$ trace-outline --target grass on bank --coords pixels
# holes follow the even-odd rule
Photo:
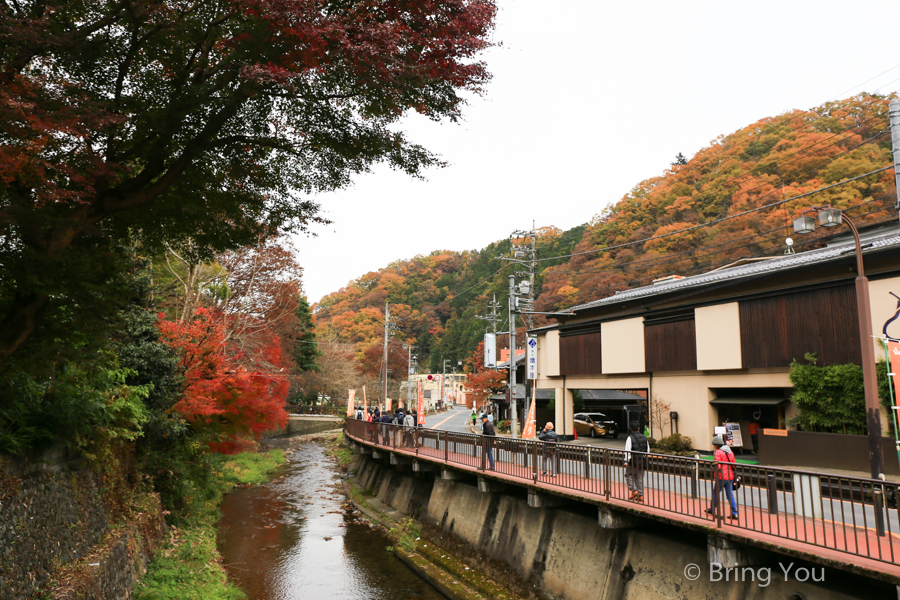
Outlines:
[[[268,482],[270,473],[287,460],[281,450],[271,450],[267,452],[248,452],[221,458],[217,461],[217,473],[211,486],[203,489],[193,489],[183,519],[185,526],[170,528],[169,540],[159,550],[138,585],[135,596],[139,600],[236,600],[245,598],[245,594],[228,580],[216,547],[216,524],[219,518],[218,507],[225,493],[237,485],[253,485]]]
[[[347,469],[354,459],[355,455],[351,449],[343,445],[343,433],[339,433],[328,441],[328,448],[325,454],[336,459],[339,467],[343,470]]]

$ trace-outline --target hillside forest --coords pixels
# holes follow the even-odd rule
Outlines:
[[[802,195],[892,165],[887,97],[864,94],[803,111],[797,110],[760,120],[730,134],[719,136],[689,159],[679,154],[662,174],[642,181],[616,203],[598,197],[594,215],[584,224],[564,232],[550,225],[537,228],[536,311],[547,312],[562,310],[614,294],[618,290],[649,284],[657,278],[698,274],[745,258],[783,254],[794,218],[811,205],[829,204],[844,210],[862,226],[896,219],[894,175],[889,169],[807,196]],[[390,341],[391,389],[396,390],[407,369],[405,344],[414,344],[421,371],[440,372],[445,360],[452,366],[463,360],[467,372],[477,372],[478,346],[490,325],[475,317],[490,312],[488,305],[495,297],[506,315],[508,275],[516,269],[500,257],[509,257],[512,244],[524,241],[515,238],[498,241],[478,251],[441,251],[394,262],[377,271],[364,274],[313,305],[319,348],[357,361],[369,382],[376,381],[383,349],[384,303],[389,301],[397,328]],[[826,231],[795,239],[796,251],[816,248]],[[554,322],[543,316],[534,316],[532,327]],[[520,318],[516,328],[521,341],[526,327]],[[504,319],[497,328],[506,332],[508,324]],[[591,207],[568,207],[588,213]],[[532,215],[522,215],[523,222],[531,221]],[[552,222],[553,214],[539,217]]]

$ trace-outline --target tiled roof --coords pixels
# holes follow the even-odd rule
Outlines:
[[[575,306],[569,309],[575,311],[607,305],[633,299],[657,295],[676,290],[753,277],[810,265],[827,262],[855,254],[855,245],[851,244],[825,248],[772,258],[768,260],[739,265],[684,278],[621,291],[612,296],[591,302]],[[887,235],[862,242],[862,249],[864,254],[900,246],[900,235]]]

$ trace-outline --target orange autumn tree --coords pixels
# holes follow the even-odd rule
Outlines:
[[[475,406],[481,406],[492,395],[504,390],[507,385],[507,375],[500,371],[484,367],[484,344],[482,340],[477,348],[466,361],[465,370],[469,373],[468,380]]]
[[[229,454],[237,452],[247,444],[248,438],[257,437],[265,431],[285,426],[288,418],[284,406],[289,386],[287,378],[281,374],[278,366],[284,363],[279,339],[275,337],[248,356],[244,353],[230,353],[225,341],[226,321],[221,313],[205,308],[198,308],[190,321],[170,321],[161,313],[158,325],[164,342],[179,352],[185,381],[184,396],[171,409],[184,417],[213,451]]]

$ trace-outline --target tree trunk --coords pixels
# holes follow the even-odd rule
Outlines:
[[[48,304],[49,296],[45,294],[39,294],[35,293],[22,296],[17,295],[5,318],[0,324],[0,363],[4,362],[25,343],[28,338],[36,329],[41,315]]]

